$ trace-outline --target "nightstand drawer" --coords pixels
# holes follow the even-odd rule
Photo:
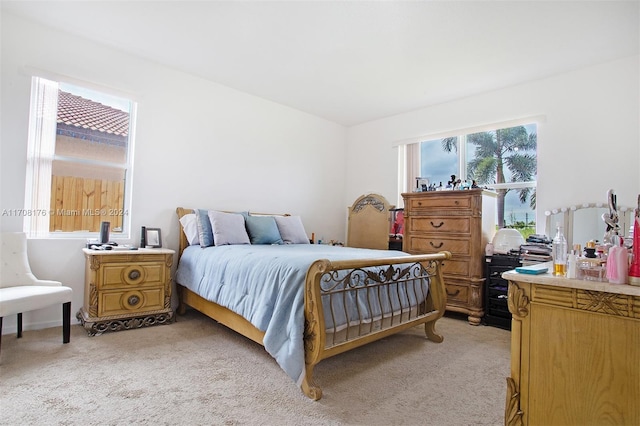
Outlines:
[[[164,274],[166,269],[163,263],[158,262],[156,263],[121,263],[105,264],[102,270],[102,279],[100,282],[100,290],[115,289],[119,289],[132,286],[140,286],[157,285],[163,283],[165,280]]]
[[[149,288],[138,290],[116,291],[105,291],[100,293],[100,300],[98,304],[98,316],[107,316],[123,314],[140,314],[146,311],[160,310],[164,308],[164,290],[161,286],[157,288]]]
[[[432,216],[428,217],[410,217],[407,224],[411,232],[427,232],[434,233],[438,232],[470,234],[471,230],[471,219],[468,217],[463,217]]]
[[[444,238],[433,236],[421,236],[415,235],[410,238],[408,248],[413,253],[435,253],[441,251],[448,251],[455,255],[462,255],[469,256],[471,249],[470,247],[471,243],[469,239],[460,239]]]

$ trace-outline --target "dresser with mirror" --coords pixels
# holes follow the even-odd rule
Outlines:
[[[608,214],[610,210],[606,203],[584,203],[584,204],[569,206],[545,212],[546,218],[546,225],[545,232],[551,239],[555,235],[557,224],[562,225],[569,249],[575,244],[580,244],[581,248],[585,247],[586,242],[592,240],[602,242],[605,234],[607,226],[601,216]],[[626,207],[617,207],[618,216],[619,234],[621,237],[628,238],[632,233],[632,228],[634,216],[633,209]]]

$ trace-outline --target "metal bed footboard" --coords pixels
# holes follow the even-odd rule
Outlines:
[[[365,260],[336,261],[320,260],[314,262],[307,273],[305,288],[305,350],[306,376],[301,386],[304,393],[311,398],[319,399],[323,392],[313,381],[313,368],[320,360],[424,323],[427,337],[432,341],[441,342],[444,338],[435,332],[435,321],[445,313],[446,295],[441,270],[442,261],[451,257],[449,251],[435,254]]]

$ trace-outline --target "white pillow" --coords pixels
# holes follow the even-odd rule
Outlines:
[[[250,244],[250,240],[246,230],[244,217],[240,214],[234,213],[228,213],[217,211],[209,211],[208,214],[212,226],[214,243],[215,246],[242,244]]]
[[[190,246],[191,245],[199,244],[199,236],[197,224],[196,215],[192,213],[184,215],[180,218],[180,222],[182,226],[188,242]]]
[[[285,244],[311,244],[305,230],[300,216],[275,216],[276,223],[282,239]]]

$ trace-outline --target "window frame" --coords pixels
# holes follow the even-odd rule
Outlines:
[[[420,143],[451,137],[458,137],[457,152],[458,171],[455,175],[463,181],[467,178],[467,135],[532,124],[536,125],[536,134],[539,134],[540,125],[546,121],[545,115],[538,115],[475,126],[454,130],[439,132],[397,141],[392,144],[398,148],[398,205],[402,205],[403,199],[401,193],[414,191],[415,181],[420,175],[412,175],[413,172],[421,173],[420,154]],[[510,182],[486,185],[492,189],[508,189],[537,188],[537,180],[526,182]],[[537,206],[533,213],[537,218]]]
[[[95,238],[100,234],[99,230],[94,232],[81,230],[75,231],[50,231],[50,216],[57,212],[51,208],[51,199],[52,165],[54,161],[61,161],[70,164],[99,165],[124,170],[123,207],[122,230],[117,232],[111,231],[112,240],[131,239],[132,217],[132,200],[135,136],[137,112],[137,103],[134,96],[114,89],[51,73],[31,71],[31,99],[29,115],[29,130],[27,146],[27,160],[25,190],[25,203],[23,229],[28,238],[73,239]],[[129,106],[129,127],[127,139],[126,163],[117,163],[55,154],[57,131],[57,114],[58,100],[57,93],[61,83],[92,91],[127,102]],[[53,127],[50,122],[47,128],[42,129],[42,111],[39,107],[38,99],[41,81],[54,84],[56,92],[55,112],[45,118],[53,121]],[[52,138],[43,142],[41,138]]]

